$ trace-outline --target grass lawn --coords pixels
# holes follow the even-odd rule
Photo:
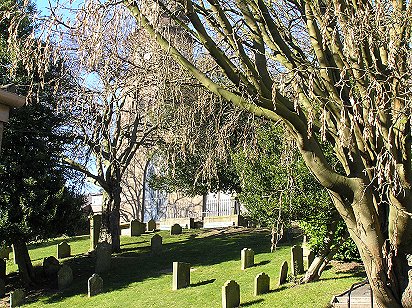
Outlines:
[[[223,230],[184,230],[183,235],[171,236],[165,231],[158,232],[163,238],[163,255],[153,257],[150,252],[150,240],[152,233],[136,237],[122,237],[122,252],[112,256],[112,269],[109,273],[101,275],[104,280],[104,293],[91,298],[87,298],[87,279],[95,272],[93,259],[84,254],[89,249],[89,241],[87,236],[68,238],[74,257],[62,260],[73,268],[74,282],[71,287],[62,292],[52,288],[39,287],[30,291],[24,307],[109,307],[189,307],[202,308],[221,307],[221,288],[226,280],[233,279],[239,283],[241,292],[241,307],[327,307],[333,295],[342,292],[354,283],[364,279],[364,273],[360,271],[345,271],[332,267],[325,271],[320,281],[311,284],[297,285],[290,283],[277,289],[280,266],[284,260],[290,261],[290,245],[284,244],[274,253],[269,253],[270,234],[264,230],[238,228]],[[173,260],[191,263],[192,267],[190,288],[171,291]],[[43,243],[30,245],[30,254],[35,265],[40,265],[44,257],[56,254],[56,245],[63,239],[57,239]],[[261,272],[267,273],[271,279],[271,292],[257,297],[253,296],[254,277]],[[240,270],[240,250],[245,247],[252,248],[255,252],[255,266],[244,271]],[[16,268],[12,261],[8,261],[8,272],[14,277]]]

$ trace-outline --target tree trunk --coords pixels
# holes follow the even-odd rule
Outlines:
[[[13,243],[15,258],[18,267],[19,275],[23,283],[27,286],[34,284],[35,275],[34,274],[33,267],[31,261],[26,244],[24,240],[17,240]]]

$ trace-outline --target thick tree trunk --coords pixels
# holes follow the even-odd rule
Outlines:
[[[25,285],[30,285],[34,284],[35,275],[34,274],[33,268],[26,244],[24,240],[18,240],[14,242],[13,243],[15,258],[18,267],[19,275],[22,281]]]

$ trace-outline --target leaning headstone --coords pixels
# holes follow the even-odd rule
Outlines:
[[[173,262],[173,277],[172,290],[176,290],[187,287],[190,285],[190,265],[189,263],[179,262]]]
[[[254,291],[254,295],[257,296],[261,294],[264,294],[269,292],[270,286],[270,277],[266,274],[262,272],[263,273],[258,274],[255,278]]]
[[[288,265],[287,261],[284,261],[282,264],[280,271],[279,280],[278,284],[279,286],[285,284],[287,281],[288,269]]]
[[[12,251],[12,248],[8,246],[3,246],[0,250],[0,259],[7,259],[7,260],[9,259],[9,255]]]
[[[156,234],[151,238],[151,252],[154,254],[160,254],[162,251],[162,237],[160,235]]]
[[[60,268],[61,267],[59,262],[55,257],[51,256],[46,258],[43,260],[43,270],[46,276],[49,277],[56,276]]]
[[[5,279],[6,275],[6,261],[4,259],[0,259],[0,279]]]
[[[97,244],[96,249],[96,259],[95,272],[99,274],[102,273],[109,271],[111,263],[111,244],[105,241],[106,242],[101,242]]]
[[[308,255],[307,256],[307,266],[308,270],[314,260],[315,258],[315,253],[313,251],[309,251]]]
[[[171,235],[175,235],[182,234],[182,228],[179,224],[175,224],[171,226],[170,233]]]
[[[98,243],[101,225],[102,223],[102,215],[98,214],[93,216],[92,216],[90,220],[90,251],[93,251]]]
[[[295,276],[304,272],[303,263],[303,252],[302,247],[298,245],[294,245],[291,249],[291,273],[294,277]]]
[[[130,236],[138,236],[144,233],[145,233],[146,225],[146,224],[139,221],[140,220],[135,219],[135,220],[130,221]]]
[[[148,221],[147,224],[147,231],[155,231],[156,229],[156,222],[152,219]]]
[[[10,308],[19,307],[23,302],[25,296],[25,292],[21,289],[17,289],[14,291],[10,292]]]
[[[225,282],[225,283],[222,287],[222,308],[232,308],[239,307],[240,305],[240,287],[238,283],[233,280],[229,280]]]
[[[58,280],[58,286],[59,290],[65,289],[66,288],[71,285],[71,284],[73,281],[73,274],[72,270],[69,265],[64,264],[58,272],[57,274]]]
[[[68,257],[70,257],[71,253],[71,249],[69,244],[65,241],[61,242],[62,243],[57,244],[57,258],[60,259]]]
[[[91,297],[96,295],[103,292],[103,279],[97,274],[93,274],[88,280],[88,297]]]
[[[243,248],[241,251],[241,269],[244,270],[247,268],[252,267],[254,264],[254,252],[252,249],[248,248]]]
[[[4,279],[0,279],[0,296],[1,298],[5,296],[5,281]]]

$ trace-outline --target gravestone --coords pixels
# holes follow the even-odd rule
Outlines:
[[[0,296],[1,298],[5,296],[5,281],[4,279],[0,279]]]
[[[15,249],[14,245],[12,245],[13,259],[13,263],[16,264],[17,264],[16,257]]]
[[[156,222],[152,219],[148,221],[147,224],[147,231],[155,231],[156,229]]]
[[[254,252],[252,249],[248,248],[243,248],[241,251],[241,269],[244,270],[247,268],[252,267],[254,264]]]
[[[256,296],[262,294],[268,293],[270,288],[270,277],[266,274],[262,272],[255,277],[254,292],[255,297]]]
[[[60,264],[58,260],[55,257],[51,256],[46,258],[43,260],[43,271],[47,277],[49,277],[56,276],[60,268]]]
[[[73,281],[73,274],[72,270],[69,265],[64,264],[58,272],[57,274],[58,280],[58,289],[61,290],[66,288],[71,285],[71,284]]]
[[[225,282],[225,283],[222,287],[222,308],[232,308],[239,307],[240,305],[240,287],[238,283],[233,280],[229,280]]]
[[[70,257],[71,253],[71,249],[69,244],[65,241],[61,242],[62,243],[57,244],[57,258],[60,259],[68,257]]]
[[[179,262],[173,262],[173,277],[172,290],[176,290],[187,287],[190,285],[190,265],[189,263]]]
[[[314,260],[315,258],[315,253],[313,251],[309,251],[308,255],[307,256],[307,266],[308,270]]]
[[[103,292],[103,279],[97,274],[93,274],[88,280],[88,297],[91,297],[96,295]]]
[[[102,223],[102,215],[98,214],[93,216],[92,216],[90,220],[90,251],[93,251],[98,243],[101,225]]]
[[[19,307],[23,302],[25,296],[25,292],[21,289],[17,289],[14,291],[10,292],[10,300],[9,305],[10,303],[10,308]]]
[[[282,264],[280,271],[279,278],[278,286],[280,286],[286,283],[287,281],[288,269],[288,265],[287,261],[284,261]]]
[[[139,221],[140,220],[135,219],[135,220],[130,221],[130,236],[138,236],[144,233],[145,233],[146,225],[146,224]]]
[[[162,237],[160,235],[156,234],[151,238],[151,250],[153,254],[160,254],[162,251]]]
[[[0,250],[0,259],[7,259],[7,260],[9,259],[9,255],[12,251],[12,248],[8,246],[3,246]]]
[[[111,246],[112,245],[105,241],[97,244],[96,249],[96,259],[95,272],[99,274],[104,273],[110,270],[111,260]]]
[[[303,252],[302,247],[298,245],[294,245],[291,249],[291,273],[294,277],[295,276],[304,272],[303,263]]]
[[[6,275],[6,261],[4,259],[0,259],[0,279],[5,279]]]
[[[175,235],[182,234],[182,228],[179,224],[175,224],[171,226],[170,233],[171,235]]]

